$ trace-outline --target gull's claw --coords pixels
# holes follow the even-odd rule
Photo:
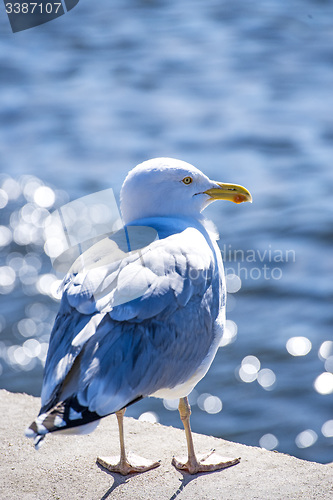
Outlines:
[[[180,459],[179,460],[174,457],[172,461],[172,465],[178,469],[187,471],[191,474],[196,474],[200,472],[206,472],[219,470],[227,468],[237,464],[240,462],[240,458],[230,459],[222,457],[215,453],[215,450],[211,450],[208,454],[204,455],[198,457],[198,461],[195,457],[192,460]]]
[[[157,467],[160,466],[160,462],[153,462],[141,457],[131,453],[129,453],[128,458],[122,460],[119,456],[105,457],[97,457],[97,463],[106,469],[112,472],[116,472],[121,474],[125,476],[131,473],[142,473]]]

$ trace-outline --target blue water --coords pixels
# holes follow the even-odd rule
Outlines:
[[[251,191],[255,203],[236,206],[228,202],[212,204],[205,214],[215,222],[221,235],[220,244],[227,272],[239,274],[242,288],[236,293],[228,293],[228,323],[234,336],[220,349],[208,375],[198,384],[193,400],[192,426],[193,430],[256,446],[260,444],[306,459],[325,463],[333,461],[333,356],[333,259],[332,254],[333,232],[333,3],[328,1],[291,0],[244,1],[197,0],[81,2],[70,13],[42,26],[12,35],[3,7],[0,13],[0,185],[0,226],[1,258],[0,267],[0,356],[1,388],[39,395],[48,336],[58,305],[40,279],[53,271],[44,250],[38,224],[48,211],[71,200],[111,186],[117,196],[127,171],[142,160],[157,156],[169,156],[188,160],[216,180],[242,184]],[[178,415],[159,400],[148,399],[128,409],[128,414],[136,417],[152,411],[162,424],[180,426]],[[30,215],[34,205],[34,189],[43,183],[55,192],[55,203]],[[12,241],[6,228],[15,235]]]

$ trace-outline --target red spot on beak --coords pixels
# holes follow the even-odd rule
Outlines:
[[[242,195],[243,194],[238,194],[233,197],[233,202],[238,204],[246,201],[246,196]]]

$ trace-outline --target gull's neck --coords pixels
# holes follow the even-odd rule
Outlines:
[[[218,232],[212,221],[206,219],[200,214],[199,218],[187,216],[166,216],[148,217],[137,219],[127,223],[126,226],[144,226],[153,227],[158,232],[160,239],[174,234],[179,233],[190,227],[194,228],[202,232],[208,233],[210,238],[216,241],[218,238]]]

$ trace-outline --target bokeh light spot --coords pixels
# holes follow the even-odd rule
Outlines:
[[[17,328],[20,334],[24,337],[31,337],[35,335],[37,330],[37,328],[36,324],[34,320],[30,318],[25,318],[21,320],[17,323]]]
[[[257,377],[258,383],[266,390],[272,390],[276,381],[276,375],[271,369],[265,368],[261,370],[260,370]]]
[[[201,410],[207,412],[205,413],[214,414],[219,413],[222,409],[223,405],[221,399],[208,393],[203,393],[198,397],[197,402],[198,405]]]
[[[317,441],[318,437],[317,433],[311,429],[306,429],[308,430],[303,431],[296,436],[295,442],[298,448],[307,448],[311,446]]]
[[[203,407],[206,412],[210,414],[214,414],[219,413],[222,409],[223,405],[221,399],[216,396],[211,395],[206,398],[205,399],[203,403]]]
[[[21,193],[21,189],[19,183],[15,180],[9,177],[3,182],[2,187],[2,188],[6,193],[7,195],[9,200],[15,200],[19,197]]]
[[[328,438],[333,437],[333,420],[327,420],[323,425],[321,429],[323,436]]]
[[[47,255],[52,259],[57,257],[66,249],[63,241],[59,238],[55,237],[52,237],[47,239],[44,245],[44,250]]]
[[[179,401],[178,399],[163,399],[163,404],[166,409],[170,411],[174,411],[178,409]]]
[[[54,289],[54,284],[56,287],[59,282],[59,280],[57,280],[56,276],[50,273],[48,273],[40,276],[36,284],[38,290],[41,294],[48,295],[52,295],[52,286]]]
[[[145,412],[140,415],[138,420],[152,423],[156,423],[159,421],[158,416],[155,412],[154,412],[148,411],[150,412]]]
[[[319,394],[326,395],[333,393],[333,374],[328,372],[324,372],[317,377],[314,382],[314,387],[315,389]]]
[[[236,274],[227,274],[226,277],[226,288],[228,293],[235,293],[239,291],[242,285],[241,280]]]
[[[241,381],[248,383],[254,382],[257,378],[259,370],[261,365],[259,359],[255,356],[249,355],[244,357],[238,371],[238,375]]]
[[[265,449],[267,450],[271,450],[276,449],[277,445],[278,447],[279,442],[275,435],[271,434],[272,433],[267,433],[260,438],[259,443],[260,447]]]
[[[333,356],[333,341],[324,341],[321,345],[318,352],[318,355],[321,360],[324,361],[327,359],[331,356]]]
[[[289,354],[293,356],[304,356],[308,354],[311,350],[312,346],[311,342],[308,338],[300,336],[298,337],[293,337],[289,338],[286,344],[286,348]]]
[[[12,240],[12,233],[10,229],[5,226],[0,225],[0,247],[4,247],[10,244]]]
[[[261,364],[259,360],[256,356],[251,355],[247,355],[249,356],[244,357],[241,364],[242,364],[243,367],[247,367],[245,369],[245,371],[249,371],[249,373],[252,373],[254,368],[255,369],[257,373],[260,369]]]
[[[36,339],[32,338],[25,341],[22,346],[24,351],[27,356],[33,357],[37,357],[40,355],[41,351],[41,346],[40,342]]]
[[[39,186],[35,191],[33,195],[34,202],[38,205],[43,208],[48,208],[52,207],[55,201],[55,194],[53,190],[49,187],[47,186]]]
[[[204,407],[204,403],[206,399],[207,398],[211,396],[211,394],[209,393],[203,393],[199,395],[197,399],[197,404],[198,406],[201,410],[205,411]]]

